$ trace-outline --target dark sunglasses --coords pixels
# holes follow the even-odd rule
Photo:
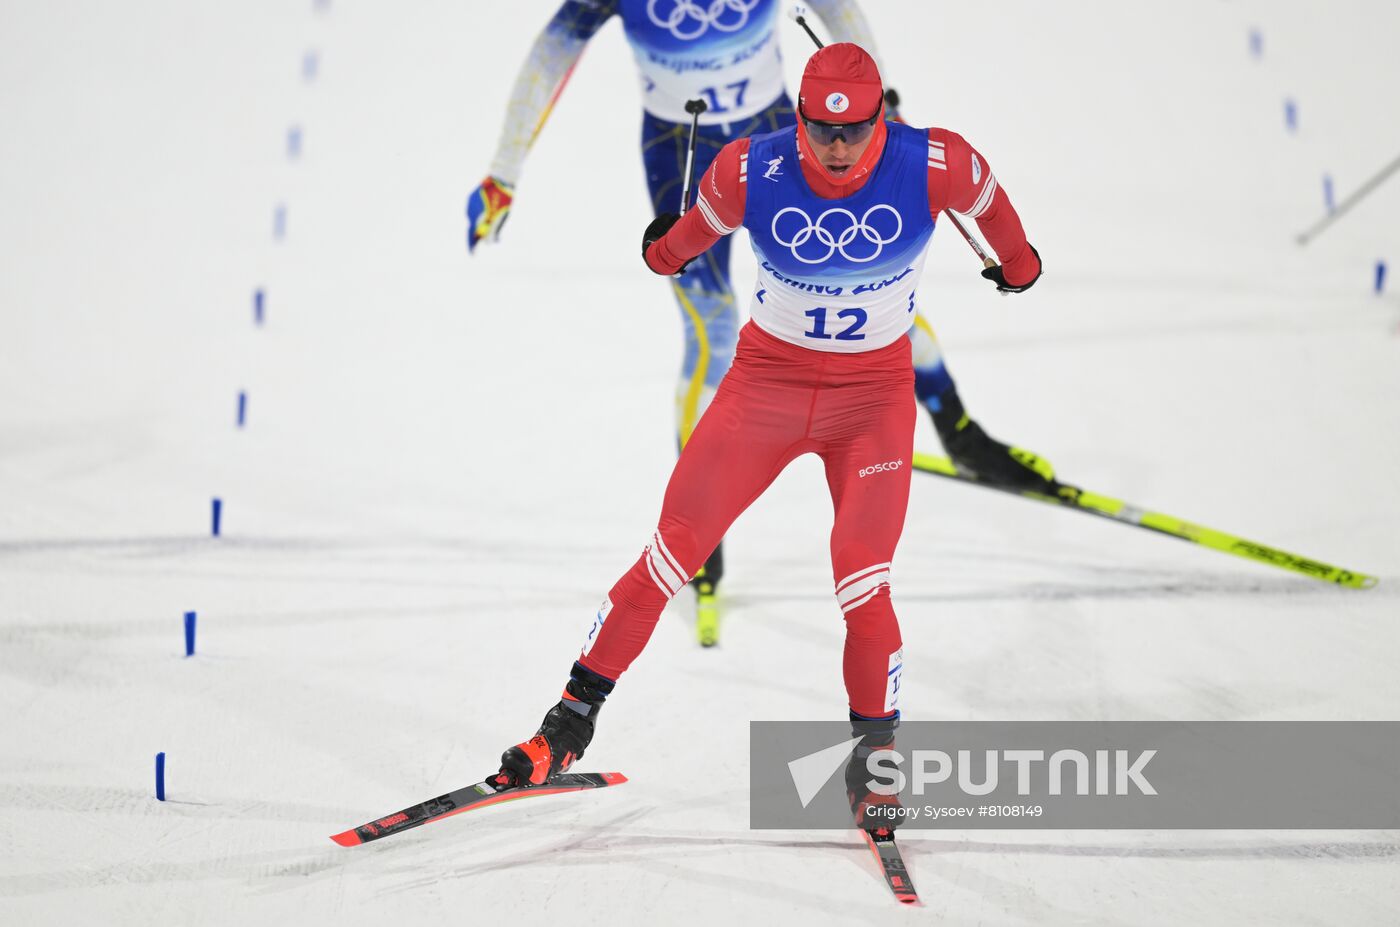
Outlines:
[[[852,123],[833,123],[811,120],[802,115],[802,121],[811,141],[821,145],[831,145],[838,139],[844,140],[847,145],[859,144],[872,134],[880,114],[878,110],[869,120]]]

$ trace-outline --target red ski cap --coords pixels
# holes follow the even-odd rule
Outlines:
[[[836,43],[818,50],[807,62],[800,85],[799,112],[808,119],[819,122],[850,123],[868,120],[878,112],[883,101],[882,81],[874,59],[861,47],[852,43]]]

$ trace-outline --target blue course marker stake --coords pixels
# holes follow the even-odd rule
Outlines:
[[[240,391],[238,395],[237,410],[237,427],[244,428],[246,418],[247,400],[246,391]]]
[[[264,314],[265,294],[263,289],[259,288],[255,290],[253,302],[255,324],[262,325],[264,320]]]
[[[1377,295],[1382,294],[1386,275],[1386,263],[1382,260],[1377,260],[1375,269],[1374,290]]]
[[[285,204],[280,203],[275,206],[273,229],[275,239],[280,240],[284,238],[286,231],[287,210]]]
[[[289,159],[294,160],[298,159],[301,153],[302,137],[301,127],[297,126],[293,126],[288,129],[287,136],[287,154]]]
[[[212,535],[216,537],[220,536],[221,521],[222,503],[221,499],[216,497],[212,501]]]
[[[1256,58],[1262,57],[1263,49],[1263,39],[1262,32],[1256,28],[1250,30],[1249,37],[1249,45],[1252,56]]]
[[[193,611],[184,612],[184,622],[185,644],[186,657],[194,656],[195,651],[196,618],[198,614]]]
[[[1323,195],[1325,207],[1328,213],[1335,211],[1335,204],[1332,178],[1328,175],[1323,175]]]
[[[165,762],[166,754],[163,752],[157,752],[155,760],[156,792],[156,797],[158,801],[165,801]]]
[[[1296,102],[1290,98],[1285,100],[1284,109],[1286,127],[1292,132],[1296,132],[1298,118]]]
[[[318,52],[314,50],[309,50],[304,53],[302,61],[302,74],[304,81],[309,83],[315,80],[317,76],[319,68],[319,59]]]

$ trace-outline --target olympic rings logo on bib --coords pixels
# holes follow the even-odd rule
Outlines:
[[[858,220],[853,212],[841,207],[832,207],[823,212],[813,221],[803,209],[793,206],[784,208],[775,215],[772,222],[772,236],[778,244],[788,247],[797,260],[806,264],[821,264],[837,253],[850,262],[863,263],[874,261],[882,252],[884,246],[897,240],[902,231],[902,218],[895,208],[885,203],[872,206]],[[784,230],[790,232],[790,237],[784,238]],[[788,214],[795,218],[783,221]]]
[[[689,41],[700,37],[711,27],[721,32],[735,32],[741,29],[748,23],[750,13],[762,0],[711,0],[707,3],[690,0],[648,0],[647,13],[652,24],[669,30],[677,39]],[[657,11],[664,1],[672,4],[670,12],[666,17],[659,16]]]

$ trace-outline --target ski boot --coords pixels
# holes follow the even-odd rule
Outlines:
[[[939,397],[941,409],[931,412],[934,425],[945,450],[959,471],[969,474],[989,484],[1051,496],[1056,494],[1059,487],[1051,464],[1032,452],[1004,444],[992,438],[966,413],[954,387],[949,387]]]
[[[695,577],[693,581],[697,596],[696,609],[696,630],[698,641],[702,647],[714,647],[718,642],[720,612],[716,591],[718,583],[723,576],[723,551],[722,542],[715,549]]]
[[[559,703],[549,710],[534,737],[510,748],[502,755],[500,775],[507,777],[510,784],[520,786],[538,786],[570,768],[576,760],[582,757],[593,736],[597,716],[615,683],[589,670],[576,662]]]
[[[903,809],[897,794],[882,794],[872,789],[870,784],[893,785],[893,779],[872,772],[868,766],[868,759],[873,752],[893,749],[899,720],[898,713],[888,719],[867,719],[851,713],[852,737],[860,737],[845,770],[845,779],[847,795],[857,827],[868,832],[890,835],[903,819]]]

